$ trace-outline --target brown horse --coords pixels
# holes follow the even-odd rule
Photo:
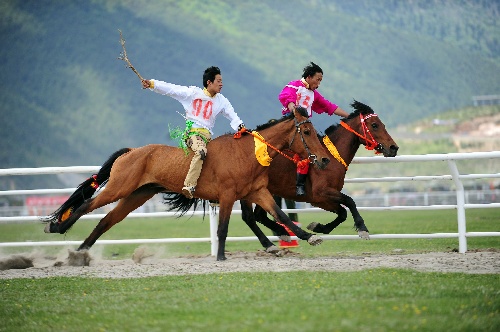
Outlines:
[[[306,184],[306,196],[296,196],[295,183],[296,169],[284,158],[277,156],[270,165],[268,189],[273,194],[288,199],[311,203],[312,205],[337,214],[336,219],[325,225],[314,222],[306,227],[313,232],[328,234],[347,218],[347,212],[343,205],[349,208],[354,220],[354,226],[361,238],[369,239],[368,230],[352,198],[341,192],[348,167],[362,143],[367,149],[374,150],[386,157],[393,157],[397,154],[398,146],[386,130],[384,125],[370,107],[355,100],[351,105],[356,110],[347,118],[342,120],[341,125],[330,126],[324,132],[332,144],[328,144],[333,153],[328,150],[323,137],[321,140],[323,144],[324,153],[334,157],[337,161],[332,161],[325,169],[319,172],[315,169],[310,170]],[[265,210],[256,205],[254,213],[250,202],[242,200],[241,202],[243,219],[255,233],[266,250],[272,252],[278,250],[273,244],[257,227],[255,221],[259,221],[267,227],[271,229],[283,239],[289,242],[289,235],[285,228],[269,219]],[[337,153],[330,146],[336,147]]]
[[[98,173],[81,184],[65,203],[51,215],[41,220],[48,222],[44,231],[48,233],[65,233],[81,216],[110,203],[119,201],[115,208],[108,213],[97,225],[91,234],[80,246],[78,250],[89,249],[100,236],[157,193],[164,192],[180,193],[192,157],[179,148],[157,144],[153,144],[138,148],[125,148],[114,153],[103,165]],[[256,159],[254,140],[253,136],[247,134],[236,140],[230,133],[213,139],[208,145],[208,151],[194,196],[201,199],[219,201],[219,223],[217,233],[219,241],[217,260],[226,260],[224,252],[230,216],[234,202],[241,199],[258,204],[275,218],[289,227],[299,237],[312,245],[316,245],[322,242],[321,237],[299,229],[278,207],[268,189],[268,167],[261,166]],[[318,139],[316,131],[309,120],[305,109],[301,109],[276,123],[263,125],[257,128],[266,141],[277,149],[288,148],[302,156],[307,155],[317,168],[324,168],[329,161],[326,153]],[[97,188],[106,183],[106,188],[91,198]],[[268,154],[272,158],[279,153],[271,149]]]

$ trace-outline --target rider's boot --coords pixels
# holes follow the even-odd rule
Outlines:
[[[302,196],[306,194],[305,189],[305,183],[307,175],[308,174],[303,174],[297,173],[296,182],[296,195],[298,196]]]

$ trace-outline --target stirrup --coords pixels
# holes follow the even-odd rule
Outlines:
[[[193,194],[195,190],[195,187],[191,186],[191,187],[186,186],[182,188],[182,194],[188,198],[189,199],[193,199]]]

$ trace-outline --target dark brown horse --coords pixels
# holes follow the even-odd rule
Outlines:
[[[393,157],[397,154],[398,146],[386,130],[384,125],[370,107],[355,100],[351,105],[356,110],[343,120],[340,125],[331,126],[325,130],[325,136],[321,138],[323,145],[324,153],[335,159],[323,170],[310,169],[306,184],[306,196],[296,196],[295,183],[296,169],[290,162],[281,156],[277,156],[270,165],[268,189],[273,194],[287,199],[311,203],[312,205],[337,214],[336,219],[325,225],[314,222],[306,227],[313,232],[328,234],[347,218],[347,212],[343,205],[349,208],[354,220],[354,226],[361,238],[369,239],[369,233],[363,219],[359,213],[353,198],[341,192],[348,167],[355,155],[360,145],[364,145],[368,149],[381,153],[386,157]],[[273,244],[256,226],[255,221],[259,221],[287,241],[289,241],[289,235],[285,228],[268,218],[265,209],[257,205],[253,214],[251,202],[241,200],[243,219],[255,233],[266,250],[270,252],[278,250]],[[325,144],[325,137],[329,139],[330,151]]]
[[[157,144],[153,144],[138,148],[125,148],[114,153],[103,165],[98,173],[81,184],[65,203],[51,215],[42,220],[49,222],[44,230],[49,233],[65,233],[81,216],[110,203],[118,201],[117,205],[99,222],[91,234],[80,246],[78,250],[89,249],[100,236],[157,193],[164,192],[180,193],[192,157],[179,148]],[[241,199],[258,204],[275,218],[289,227],[297,236],[313,245],[321,243],[321,238],[295,226],[276,204],[268,188],[268,167],[261,166],[256,159],[253,135],[245,134],[237,140],[230,133],[213,139],[208,145],[208,151],[194,196],[201,199],[219,201],[219,223],[217,233],[219,241],[217,260],[226,260],[224,253],[229,221],[234,201]],[[317,133],[303,108],[274,124],[267,124],[257,128],[266,141],[278,149],[288,148],[301,156],[307,156],[319,168],[324,168],[329,161],[327,154],[318,139]],[[96,189],[105,184],[106,188],[92,198]],[[270,157],[275,157],[278,153],[273,150],[269,150]]]

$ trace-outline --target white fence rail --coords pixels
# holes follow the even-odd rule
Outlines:
[[[467,250],[467,237],[500,236],[500,232],[466,232],[466,226],[465,209],[482,208],[500,208],[500,202],[479,203],[481,204],[467,203],[463,180],[470,179],[500,178],[500,173],[476,174],[460,174],[456,164],[456,160],[500,159],[500,150],[490,152],[458,153],[443,154],[398,156],[393,158],[375,157],[355,157],[352,164],[415,162],[426,162],[435,161],[446,162],[451,174],[445,175],[401,177],[360,178],[346,179],[346,183],[392,182],[403,181],[416,181],[449,180],[454,182],[455,188],[456,204],[434,205],[421,205],[405,206],[393,205],[374,207],[358,207],[359,211],[368,210],[376,211],[383,210],[432,210],[457,209],[457,233],[409,234],[370,234],[371,239],[435,238],[458,238],[459,244],[459,252],[464,254]],[[181,238],[147,239],[99,240],[95,244],[124,244],[157,243],[201,242],[211,242],[211,255],[216,255],[218,242],[216,233],[217,227],[217,212],[215,208],[210,209],[210,238]],[[0,169],[0,176],[75,173],[94,173],[99,170],[100,166],[75,166],[67,167],[23,168]],[[65,189],[45,189],[0,191],[0,196],[54,194],[71,194],[76,188],[67,188]],[[41,242],[14,242],[0,243],[0,247],[79,245],[82,241],[45,241]],[[132,213],[126,218],[163,217],[171,217],[176,214],[172,212],[153,212],[151,213]],[[0,216],[0,222],[38,221],[38,216],[22,216],[8,217]],[[326,240],[337,239],[357,239],[358,235],[323,235],[322,238]],[[324,211],[317,208],[310,208],[306,209],[282,209],[286,212],[306,213]],[[226,241],[254,241],[258,238],[253,237],[228,237]],[[88,214],[81,219],[101,219],[105,214]],[[499,191],[492,191],[496,197],[500,197]],[[241,210],[233,210],[233,214],[241,214]],[[193,215],[200,215],[204,212],[194,211]],[[278,237],[270,237],[271,240],[276,241]]]

